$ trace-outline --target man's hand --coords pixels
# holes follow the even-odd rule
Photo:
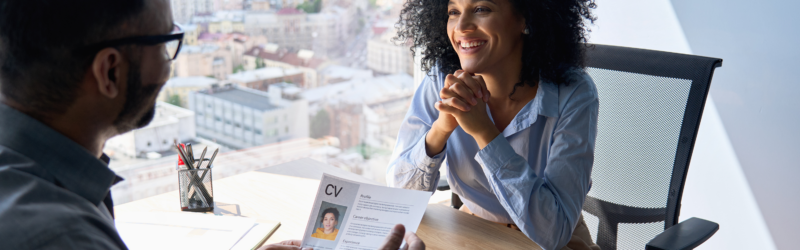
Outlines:
[[[276,244],[272,244],[263,246],[257,249],[260,250],[314,250],[311,248],[301,248],[302,244],[301,240],[287,240]]]
[[[391,231],[380,248],[378,250],[395,250],[400,249],[403,240],[405,239],[406,245],[400,250],[424,250],[425,246],[423,242],[415,233],[411,232],[406,233],[403,224],[397,224]]]

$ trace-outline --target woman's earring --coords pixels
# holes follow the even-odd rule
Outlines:
[[[528,28],[526,28],[523,32],[523,34],[527,35],[531,33],[530,32]]]

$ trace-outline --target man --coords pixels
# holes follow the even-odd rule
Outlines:
[[[0,249],[127,249],[114,227],[113,203],[109,188],[123,180],[107,167],[108,158],[101,152],[105,141],[114,136],[146,125],[153,119],[156,96],[169,77],[171,62],[177,55],[182,34],[175,30],[168,0],[77,0],[73,1],[51,0],[0,0]],[[399,224],[387,238],[384,249],[397,249],[404,236],[403,227]],[[267,249],[300,249],[298,240],[263,247]],[[416,236],[409,233],[405,237],[411,248],[425,247]]]

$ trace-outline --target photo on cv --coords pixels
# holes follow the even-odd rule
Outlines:
[[[333,241],[335,241],[340,229],[345,225],[346,220],[345,216],[347,208],[346,206],[330,203],[322,200],[315,224],[316,225],[312,228],[311,237]]]

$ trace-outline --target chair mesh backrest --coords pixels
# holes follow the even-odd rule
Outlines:
[[[710,79],[714,66],[709,63],[710,72],[699,78],[695,68],[703,68],[703,63],[714,62],[701,57],[610,46],[597,45],[592,49],[588,49],[588,73],[596,84],[600,101],[594,166],[592,172],[593,183],[584,208],[584,216],[594,239],[604,249],[643,249],[646,243],[666,228],[673,225],[676,217],[686,171]],[[705,59],[695,65],[687,64],[687,59]]]

